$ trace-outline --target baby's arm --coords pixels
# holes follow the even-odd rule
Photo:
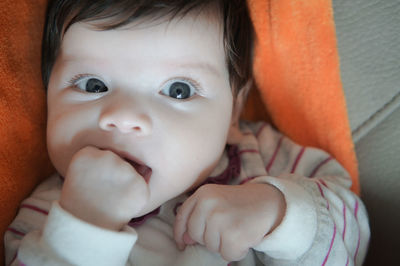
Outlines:
[[[269,125],[253,129],[257,134],[257,138],[260,145],[260,151],[268,171],[268,176],[261,176],[250,181],[260,183],[264,182],[276,186],[284,195],[287,207],[285,216],[279,226],[258,245],[255,249],[263,253],[256,253],[267,265],[281,265],[288,261],[297,265],[361,265],[365,257],[370,235],[367,212],[362,202],[350,189],[352,183],[349,175],[343,167],[332,157],[324,151],[313,148],[306,148],[298,145],[274,130]],[[272,138],[276,140],[276,146],[270,153],[263,148],[263,143],[270,142]]]
[[[249,249],[260,243],[264,236],[270,232],[280,223],[285,211],[285,203],[281,192],[274,187],[267,184],[250,184],[232,186],[211,184],[205,185],[198,189],[194,195],[184,202],[177,215],[174,230],[174,236],[180,249],[184,249],[186,244],[190,244],[199,243],[207,247],[211,251],[220,253],[223,258],[227,261],[236,261],[241,259],[247,255]]]
[[[51,202],[58,199],[61,191],[62,179],[57,175],[53,175],[38,186],[34,191],[31,196],[25,199],[21,204],[17,215],[6,231],[4,238],[5,248],[5,256],[6,266],[11,265],[19,265],[17,258],[17,253],[21,243],[21,241],[26,235],[32,231],[38,231],[42,229],[47,218],[51,206]]]
[[[132,217],[136,217],[138,213],[147,202],[149,195],[148,187],[145,181],[134,169],[131,165],[113,152],[99,149],[94,147],[85,147],[76,153],[73,157],[67,172],[60,199],[60,206],[68,212],[82,220],[99,227],[111,230],[118,231],[129,222]]]
[[[82,150],[75,155],[63,186],[60,177],[53,177],[42,184],[35,190],[31,197],[25,200],[19,213],[11,225],[5,237],[7,264],[17,265],[21,262],[30,265],[125,265],[131,249],[137,238],[136,232],[128,226],[124,226],[141,206],[133,204],[132,208],[121,211],[121,207],[124,207],[125,201],[121,196],[124,192],[131,194],[133,188],[127,188],[131,183],[137,187],[140,185],[129,167],[124,167],[124,163],[120,161],[116,155],[106,151],[102,151],[89,147]],[[118,181],[121,186],[119,190],[109,182],[107,183],[106,176]],[[111,167],[118,173],[118,177],[112,175],[106,170]],[[116,189],[121,200],[112,196]],[[142,192],[133,194],[146,199]],[[136,199],[132,202],[144,203],[144,200]],[[104,210],[111,207],[109,204],[115,204],[112,209]],[[97,184],[93,182],[100,182],[99,177],[102,183]],[[72,201],[68,201],[72,197]]]
[[[239,146],[242,162],[242,173],[239,181],[243,181],[247,178],[251,179],[250,183],[259,186],[269,184],[279,190],[285,201],[285,212],[281,221],[275,229],[267,223],[260,227],[266,231],[259,230],[260,235],[253,237],[253,248],[260,259],[267,265],[357,265],[361,264],[366,252],[369,238],[369,229],[366,211],[360,199],[350,191],[351,181],[348,174],[337,162],[324,152],[313,148],[304,148],[292,142],[268,126],[261,127],[257,124],[251,131],[245,127],[245,139]],[[202,207],[191,211],[182,211],[185,222],[179,222],[175,234],[178,245],[195,241],[200,243],[206,234],[202,235],[197,232],[208,231],[208,223],[198,225],[191,216],[202,211]],[[246,239],[243,235],[251,236],[255,229],[250,226],[255,225],[252,214],[247,214],[249,219],[240,220],[248,225],[240,240]],[[249,196],[244,193],[235,193],[233,204],[244,201]],[[227,227],[223,224],[215,234],[223,232],[227,234]],[[239,249],[232,258],[240,258],[245,252]],[[206,199],[204,204],[189,204],[189,210],[193,206],[209,206]],[[276,217],[277,213],[271,209],[267,216]],[[272,197],[266,201],[280,201],[278,197]],[[232,238],[240,234],[231,229]],[[272,206],[278,202],[264,202],[268,206]],[[224,256],[222,251],[230,248],[226,247],[218,251]],[[245,241],[244,248],[252,241]],[[237,209],[245,205],[238,204]],[[259,201],[267,199],[260,197]],[[187,223],[183,227],[180,223]],[[246,183],[243,187],[250,185]]]

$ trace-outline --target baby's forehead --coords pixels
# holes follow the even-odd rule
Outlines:
[[[225,76],[227,72],[225,50],[223,40],[223,31],[215,18],[211,20],[208,13],[202,14],[187,14],[183,17],[177,17],[171,20],[149,21],[142,21],[111,30],[101,30],[97,23],[104,23],[104,21],[80,22],[71,25],[64,35],[58,60],[66,61],[78,64],[90,64],[116,66],[120,67],[122,65],[133,70],[139,68],[152,68],[156,70],[159,67],[179,69],[188,69],[213,75]]]
[[[121,6],[111,4],[105,8],[102,12],[98,13],[98,11],[88,12],[76,11],[84,13],[76,17],[65,20],[63,25],[64,33],[74,24],[83,22],[94,27],[93,29],[103,30],[120,28],[125,29],[133,27],[139,28],[142,26],[146,27],[150,25],[157,25],[157,24],[186,18],[201,19],[205,19],[212,25],[223,28],[223,12],[217,1],[205,1],[201,3],[203,1],[184,1],[180,4],[175,3],[162,5],[152,3],[145,7],[140,8],[141,4],[133,5],[134,6],[133,10],[129,10],[128,4],[127,9],[121,10]],[[195,4],[190,4],[192,2]]]
[[[144,31],[155,30],[159,28],[158,25],[165,25],[165,34],[171,34],[170,28],[182,28],[182,26],[189,28],[194,28],[199,24],[206,25],[208,29],[213,30],[218,29],[218,39],[223,40],[224,38],[224,27],[221,13],[215,5],[209,5],[205,7],[193,9],[188,12],[182,12],[174,14],[165,14],[157,12],[141,17],[131,19],[125,18],[125,20],[117,15],[108,17],[103,19],[90,18],[70,24],[65,25],[66,27],[62,36],[60,48],[69,43],[64,40],[70,29],[78,25],[92,31],[112,31],[117,35],[121,34],[125,30],[133,30],[137,32]],[[152,41],[158,41],[154,37]],[[178,38],[184,36],[175,36]]]

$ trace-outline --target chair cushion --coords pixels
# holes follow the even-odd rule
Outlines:
[[[373,1],[357,0],[350,1],[338,0],[333,0],[334,15],[341,66],[341,75],[347,102],[350,123],[354,141],[358,141],[400,106],[400,15],[400,5],[398,0]]]

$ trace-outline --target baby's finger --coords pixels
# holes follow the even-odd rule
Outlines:
[[[241,238],[233,237],[233,239],[231,235],[229,236],[221,237],[220,249],[220,253],[223,258],[228,261],[237,261],[241,260],[247,255],[248,251],[249,250],[242,247],[241,246],[241,241],[236,241],[234,242],[231,240],[236,239],[234,240],[238,240]]]
[[[208,209],[206,204],[201,204],[205,202],[197,201],[197,204],[194,206],[192,211],[188,219],[186,227],[187,227],[187,233],[190,237],[191,240],[193,240],[197,243],[204,245],[204,234],[206,225],[205,221],[208,213]],[[193,244],[192,241],[190,242],[185,242],[185,244]]]
[[[177,244],[178,248],[182,250],[185,246],[184,239],[184,235],[187,230],[187,222],[196,204],[196,200],[195,199],[191,197],[191,198],[187,199],[179,209],[177,214],[174,226],[174,238]]]
[[[208,220],[207,223],[204,234],[204,244],[208,250],[209,250],[216,253],[217,252],[219,252],[220,248],[220,244],[221,240],[219,231],[217,226],[213,226]]]

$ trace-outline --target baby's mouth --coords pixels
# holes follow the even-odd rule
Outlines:
[[[149,183],[150,178],[152,174],[152,168],[149,167],[144,163],[130,154],[126,152],[116,150],[109,148],[101,148],[101,150],[109,150],[113,152],[119,156],[124,160],[130,164],[136,171],[137,173],[143,177],[146,183]]]
[[[148,183],[150,178],[152,174],[152,169],[146,165],[132,160],[128,158],[124,158],[128,163],[132,165],[132,166],[137,172],[138,173],[145,179],[146,183]]]

